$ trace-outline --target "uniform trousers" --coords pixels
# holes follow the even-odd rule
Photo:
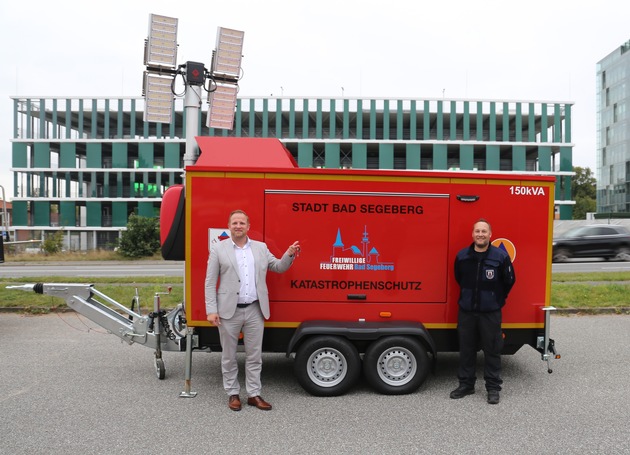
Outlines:
[[[221,364],[224,388],[228,395],[237,395],[241,392],[238,377],[237,351],[239,336],[242,331],[246,355],[245,366],[246,389],[248,397],[261,396],[262,344],[264,329],[264,319],[259,304],[251,304],[243,308],[237,308],[233,317],[228,319],[220,318],[221,323],[218,327],[222,349]]]
[[[484,377],[487,390],[501,390],[501,354],[503,347],[503,338],[501,328],[502,315],[500,310],[492,312],[467,312],[460,309],[458,316],[458,331],[460,354],[459,361],[458,378],[461,385],[474,388],[476,380],[476,366],[477,352],[481,346],[484,353]]]

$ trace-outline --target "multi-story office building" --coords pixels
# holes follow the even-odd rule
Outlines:
[[[277,137],[291,151],[300,167],[411,169],[545,172],[557,174],[556,200],[559,218],[571,219],[570,190],[570,172],[572,168],[571,103],[530,101],[419,99],[293,98],[280,97],[244,98],[238,100],[233,131],[205,129],[205,111],[199,118],[199,134],[245,137]],[[182,99],[175,100],[175,114],[170,125],[143,122],[143,100],[139,98],[61,98],[14,97],[13,171],[14,175],[13,221],[18,239],[40,238],[44,231],[63,229],[67,234],[68,247],[74,249],[106,247],[114,242],[132,212],[142,216],[158,216],[162,194],[168,186],[181,182],[186,130]]]
[[[630,53],[630,41],[628,41],[597,63],[597,207],[598,214],[617,213],[630,213]]]

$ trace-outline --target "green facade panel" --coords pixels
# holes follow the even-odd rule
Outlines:
[[[154,143],[140,143],[138,146],[138,168],[152,168],[154,165]]]
[[[77,225],[76,214],[76,203],[73,201],[60,201],[59,208],[60,206],[59,222],[59,226],[64,227],[73,227]]]
[[[350,137],[350,114],[349,110],[350,108],[349,104],[349,100],[345,99],[343,105],[343,117],[342,138],[345,139],[349,139]]]
[[[380,169],[394,169],[394,145],[390,143],[380,143],[379,146],[379,161],[378,159]]]
[[[325,168],[340,168],[340,143],[325,143]]]
[[[335,138],[336,132],[336,104],[334,99],[331,99],[330,102],[329,125],[329,138]]]
[[[522,103],[516,103],[515,116],[515,141],[518,142],[522,142],[523,140],[522,129],[523,122],[522,124]]]
[[[410,115],[409,135],[409,139],[413,141],[413,140],[417,140],[417,124],[418,120],[417,105],[416,101],[412,100],[410,103],[410,110],[409,117]]]
[[[358,100],[357,103],[356,129],[356,139],[363,139],[363,100]]]
[[[495,141],[497,140],[496,131],[497,124],[496,103],[491,101],[490,105],[489,126],[489,141]]]
[[[71,143],[65,142],[60,144],[59,161],[59,166],[62,168],[76,168],[76,143]]]
[[[538,148],[538,169],[541,171],[552,171],[552,152],[551,147],[547,146],[542,146]]]
[[[28,219],[28,202],[24,201],[12,201],[12,222],[14,226],[26,226],[29,224]]]
[[[483,102],[477,102],[476,123],[476,140],[481,141],[484,139],[484,130],[483,107]]]
[[[33,226],[50,226],[50,222],[51,206],[50,202],[46,201],[32,201],[33,217]]]
[[[182,165],[180,151],[180,145],[176,143],[166,143],[164,146],[164,168],[180,168]]]
[[[112,168],[128,168],[128,143],[113,143],[112,146]]]
[[[460,169],[465,170],[474,170],[474,149],[472,145],[461,144],[459,151],[459,165]]]
[[[88,143],[86,149],[86,155],[87,153],[86,162],[86,166],[89,168],[102,168],[102,143]]]
[[[572,140],[572,134],[571,136],[572,128],[572,124],[571,117],[572,119],[571,110],[571,105],[569,104],[565,104],[564,107],[565,111],[564,112],[565,117],[564,142],[569,144]]]
[[[443,102],[438,100],[437,105],[436,132],[436,136],[437,140],[444,140],[444,123]]]
[[[450,105],[449,122],[449,128],[450,132],[449,137],[450,140],[457,140],[457,109],[455,101],[451,101]]]
[[[446,170],[448,165],[447,146],[444,144],[433,144],[432,149],[433,147],[432,168],[435,170]]]
[[[127,202],[112,202],[112,226],[122,227],[126,226],[128,221],[127,206]]]
[[[87,201],[86,204],[86,225],[92,227],[100,227],[102,224],[102,217],[101,202],[97,202]]]
[[[33,167],[44,168],[49,168],[51,163],[50,158],[50,143],[44,142],[36,142],[34,145],[33,163]]]
[[[486,147],[486,170],[492,171],[496,171],[500,170],[500,148],[498,145],[494,145],[488,144]]]
[[[421,169],[421,148],[420,144],[414,143],[412,144],[406,144],[406,169]]]
[[[156,216],[156,211],[152,202],[139,202],[138,205],[138,215],[140,216],[147,217],[151,218]]]
[[[367,169],[367,144],[363,143],[352,143],[352,167],[359,169]]]
[[[12,145],[12,167],[17,168],[28,168],[28,148],[26,143],[13,142]]]
[[[512,152],[512,170],[517,171],[526,171],[526,148],[523,146],[514,146]]]
[[[562,111],[561,113],[562,108],[560,104],[554,104],[554,117],[553,140],[555,142],[562,142],[562,136],[561,119]]]
[[[431,120],[430,101],[424,101],[423,122],[423,134],[422,139],[425,140],[431,139],[430,138]]]
[[[463,106],[464,110],[463,111],[463,116],[462,120],[463,126],[463,140],[470,140],[470,102],[466,101]]]
[[[510,120],[509,103],[503,103],[502,128],[502,141],[507,142],[510,140]]]
[[[313,167],[313,144],[309,143],[299,142],[298,147],[297,159],[298,167]]]

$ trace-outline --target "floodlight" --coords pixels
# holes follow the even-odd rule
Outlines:
[[[216,49],[213,58],[212,70],[214,75],[223,78],[237,80],[240,76],[242,53],[244,32],[226,28],[218,27]]]
[[[238,88],[236,84],[223,84],[217,83],[216,90],[209,93],[208,98],[209,107],[206,125],[210,128],[217,128],[230,130],[233,128],[234,118]]]
[[[171,87],[172,81],[172,77],[168,76],[167,77],[161,76],[145,71],[144,76],[144,93],[145,99],[144,122],[171,123],[174,97]]]
[[[145,65],[151,67],[175,69],[177,56],[177,33],[178,19],[154,14],[150,14],[149,25],[149,33],[145,55]]]

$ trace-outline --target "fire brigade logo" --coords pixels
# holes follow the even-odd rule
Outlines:
[[[332,251],[328,261],[320,262],[320,270],[344,270],[383,271],[394,271],[395,267],[394,263],[381,261],[380,257],[380,253],[376,247],[371,247],[367,227],[365,225],[360,247],[355,245],[346,247],[342,239],[341,230],[342,229],[338,228],[336,239],[332,246]]]
[[[229,232],[222,228],[209,228],[208,231],[208,250],[209,252],[213,244],[230,238]]]
[[[514,263],[516,256],[516,250],[515,246],[509,239],[505,238],[499,238],[492,241],[491,244],[496,247],[500,248],[508,254],[510,258],[512,263]]]
[[[493,280],[495,275],[495,271],[493,270],[486,270],[486,279],[489,280]]]

